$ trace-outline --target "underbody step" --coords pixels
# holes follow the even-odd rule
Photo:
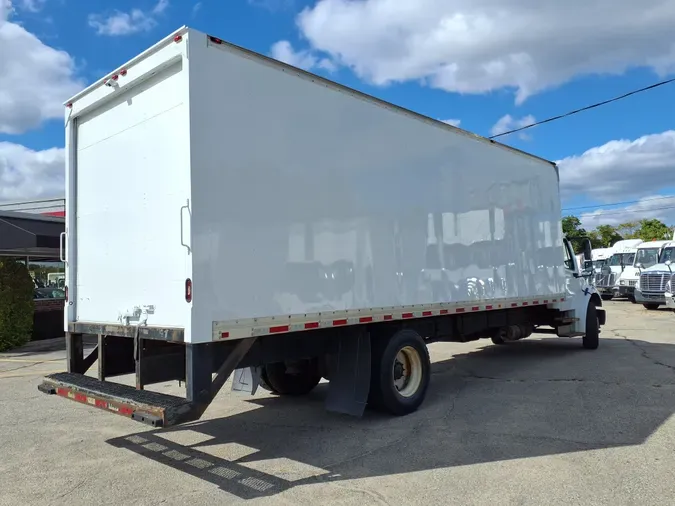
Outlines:
[[[559,318],[555,318],[555,323],[558,325],[567,325],[575,323],[580,320],[578,319],[580,318],[572,317],[557,317]]]
[[[143,390],[138,390],[133,387],[105,381],[74,373],[62,372],[46,376],[37,389],[48,394],[53,394],[124,416],[157,427],[166,427],[195,420],[199,418],[203,410],[197,409],[195,404],[180,397]]]

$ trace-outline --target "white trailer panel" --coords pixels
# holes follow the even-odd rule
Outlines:
[[[79,143],[68,142],[71,155],[69,188],[76,212],[69,220],[70,286],[76,286],[69,320],[119,323],[119,317],[143,306],[154,306],[154,314],[143,315],[148,325],[186,328],[185,342],[206,342],[225,329],[265,320],[302,322],[306,313],[382,314],[388,308],[440,306],[447,304],[506,304],[510,301],[551,299],[565,293],[558,174],[550,163],[358,93],[308,73],[186,29],[176,33],[125,67],[130,84],[108,87],[99,84],[73,101],[73,112]],[[188,277],[194,284],[193,302],[185,302],[184,285]]]

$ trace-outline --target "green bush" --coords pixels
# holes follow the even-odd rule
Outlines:
[[[33,328],[34,306],[34,283],[25,265],[13,259],[0,257],[0,352],[23,345],[30,340]]]

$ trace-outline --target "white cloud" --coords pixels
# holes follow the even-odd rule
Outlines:
[[[575,195],[584,195],[589,198],[607,203],[638,199],[652,195],[664,188],[675,187],[675,130],[670,130],[661,133],[646,135],[635,140],[613,140],[603,145],[590,149],[578,156],[572,156],[558,161],[563,198],[569,198]]]
[[[671,0],[571,0],[567,2],[524,0],[422,0],[320,0],[302,10],[296,19],[302,35],[314,49],[325,52],[334,60],[353,69],[358,76],[375,84],[421,80],[430,86],[458,93],[483,93],[502,88],[516,89],[517,104],[541,90],[559,85],[579,75],[602,73],[620,74],[633,67],[649,67],[662,74],[675,71],[675,43],[671,30],[675,23],[675,3]]]
[[[65,189],[64,183],[65,159],[63,148],[53,148],[41,151],[35,151],[18,144],[6,142],[0,142],[0,201],[6,201],[58,197],[62,197]]]
[[[675,225],[675,196],[666,198],[657,195],[653,195],[640,200],[638,203],[618,208],[601,209],[581,214],[579,217],[584,227],[588,230],[593,229],[602,224],[616,225],[627,222],[632,221],[655,218],[660,220],[668,225]]]
[[[492,136],[500,135],[513,130],[534,124],[536,120],[534,116],[530,115],[525,116],[519,119],[507,114],[500,118],[490,130]],[[525,130],[517,133],[519,137],[524,140],[529,140],[530,138],[529,133],[528,135],[529,130]],[[506,134],[501,140],[509,136]]]
[[[271,54],[272,58],[293,66],[306,70],[311,70],[317,68],[329,71],[334,71],[336,67],[330,59],[319,57],[312,52],[307,50],[295,51],[290,42],[285,40],[275,42],[271,48]]]
[[[20,25],[11,21],[12,5],[8,0],[0,0],[0,88],[0,133],[9,134],[20,134],[39,125],[45,120],[64,117],[63,102],[82,88],[84,84],[76,76],[75,62],[69,54],[46,45]]]
[[[459,127],[461,123],[461,120],[459,119],[447,119],[445,120],[439,120],[442,121],[444,123],[457,127]]]
[[[98,35],[117,36],[129,35],[141,32],[149,31],[154,28],[158,23],[155,16],[162,14],[168,8],[169,0],[158,0],[157,4],[148,12],[135,8],[128,12],[124,12],[116,10],[109,15],[95,14],[90,14],[88,20],[89,26],[95,29]]]

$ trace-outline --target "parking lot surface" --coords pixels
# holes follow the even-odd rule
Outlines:
[[[434,371],[427,399],[418,412],[398,419],[369,412],[360,420],[324,412],[325,385],[320,385],[310,396],[298,399],[279,398],[260,391],[253,397],[235,395],[226,386],[199,422],[159,431],[108,413],[37,391],[42,376],[65,368],[62,342],[36,343],[16,352],[0,354],[0,505],[153,505],[157,504],[354,505],[374,504],[541,505],[556,504],[673,505],[675,478],[675,313],[649,310],[625,301],[607,302],[608,319],[598,351],[582,350],[580,340],[538,336],[507,346],[494,346],[488,341],[463,344],[441,343],[430,345]],[[166,393],[180,393],[178,384],[156,386]]]

